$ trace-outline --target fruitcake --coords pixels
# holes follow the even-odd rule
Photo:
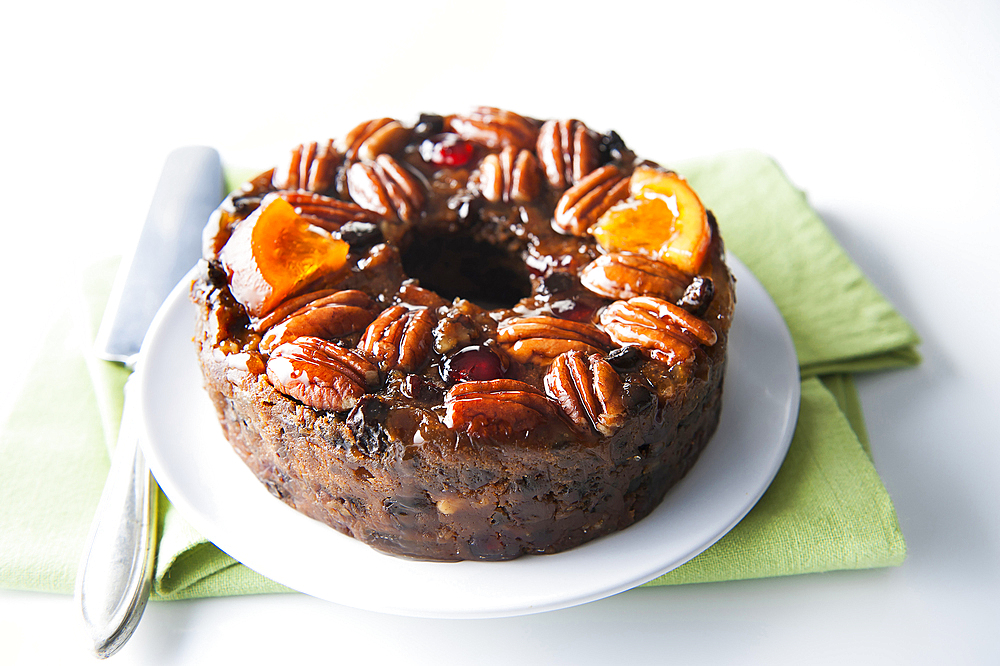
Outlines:
[[[727,338],[736,297],[716,221],[681,175],[637,156],[614,130],[601,134],[578,120],[539,120],[484,106],[463,115],[422,115],[412,125],[388,117],[363,122],[339,139],[297,145],[283,163],[244,184],[224,201],[205,227],[203,260],[191,293],[199,313],[195,342],[205,384],[229,443],[273,495],[319,521],[387,553],[429,560],[495,560],[559,552],[629,526],[650,513],[696,460],[716,429],[722,403]]]

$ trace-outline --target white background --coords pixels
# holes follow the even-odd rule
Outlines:
[[[260,663],[616,663],[1000,663],[1000,447],[997,332],[1000,327],[1000,122],[1000,2],[763,2],[579,3],[327,3],[23,3],[5,8],[2,32],[0,278],[4,287],[1,406],[15,396],[68,281],[97,258],[125,252],[139,231],[165,155],[180,144],[213,144],[230,163],[267,167],[295,143],[342,134],[359,120],[388,114],[409,121],[422,111],[452,112],[487,103],[538,117],[578,117],[597,129],[615,128],[639,152],[663,162],[739,148],[756,148],[775,156],[870,279],[922,334],[925,361],[918,369],[866,376],[859,380],[878,469],[896,505],[910,554],[902,568],[635,591],[583,607],[522,618],[482,621],[412,620],[356,611],[296,595],[151,604],[135,637],[112,662],[126,664]],[[70,597],[0,591],[0,664],[90,663]]]

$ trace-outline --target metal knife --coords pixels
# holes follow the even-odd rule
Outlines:
[[[105,658],[117,652],[133,633],[146,606],[154,572],[157,525],[156,486],[138,444],[140,425],[137,414],[133,375],[126,384],[122,421],[112,463],[82,558],[76,582],[76,598],[98,657]],[[147,218],[131,258],[121,264],[97,338],[98,356],[134,367],[145,333],[164,299],[201,256],[201,230],[225,194],[219,154],[212,148],[195,146],[177,149],[167,157]]]

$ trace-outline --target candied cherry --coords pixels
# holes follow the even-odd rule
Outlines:
[[[444,380],[450,383],[470,381],[484,381],[502,378],[506,370],[505,365],[499,356],[486,346],[478,345],[472,345],[462,349],[446,359],[443,369]]]
[[[474,151],[474,145],[470,142],[461,139],[457,134],[445,133],[436,135],[424,140],[419,147],[419,153],[424,161],[439,166],[458,167],[466,165],[472,158]]]
[[[296,213],[292,205],[275,195],[264,200],[259,208],[238,226],[220,252],[220,259],[228,275],[232,294],[254,318],[264,316],[297,290],[325,274],[331,274],[344,268],[349,248],[348,243],[334,238],[327,232],[310,224]]]
[[[562,319],[566,319],[579,322],[590,322],[600,303],[593,299],[589,298],[583,294],[578,294],[572,297],[557,300],[550,302],[549,307],[554,316]]]
[[[614,206],[603,214],[591,231],[595,238],[605,250],[634,252],[674,265],[689,274],[695,274],[703,262],[711,240],[711,233],[706,210],[697,195],[680,175],[640,165],[630,178],[630,200]]]

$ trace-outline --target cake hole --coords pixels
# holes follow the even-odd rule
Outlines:
[[[531,286],[526,267],[520,259],[507,253],[488,243],[461,236],[429,236],[416,238],[402,256],[403,267],[408,276],[419,280],[422,287],[436,292],[446,299],[464,298],[486,309],[510,308],[523,298],[531,295]]]

